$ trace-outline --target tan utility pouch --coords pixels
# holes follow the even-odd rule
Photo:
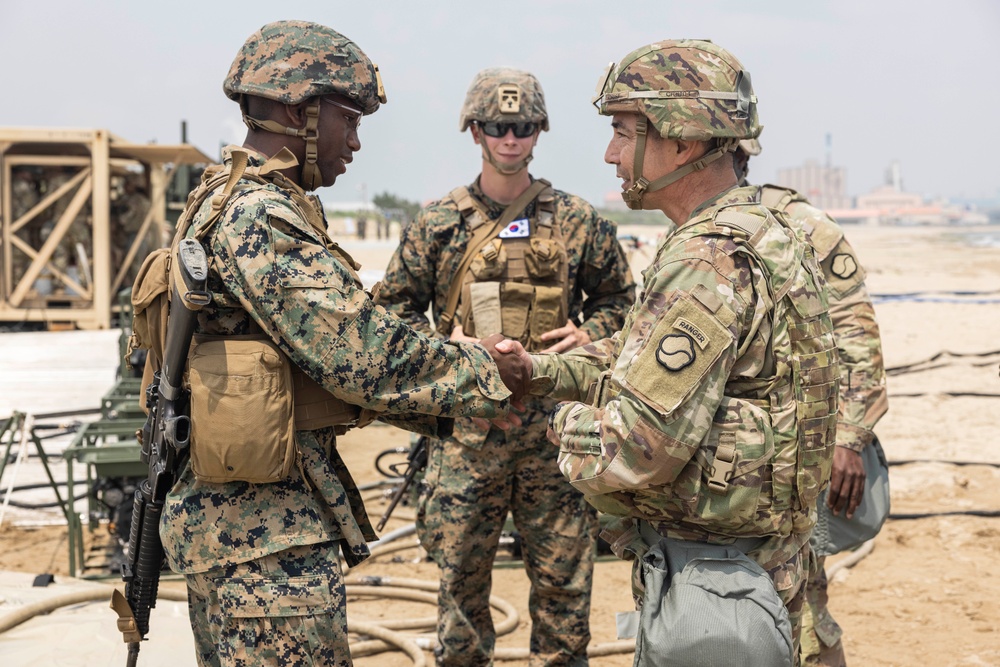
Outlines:
[[[298,455],[295,437],[291,365],[288,359],[270,339],[256,336],[195,336],[189,359],[189,377],[191,388],[191,463],[197,480],[215,483],[242,481],[254,483],[273,483],[287,478],[296,464]]]

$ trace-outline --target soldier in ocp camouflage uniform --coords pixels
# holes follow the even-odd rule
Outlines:
[[[564,351],[619,330],[636,291],[613,222],[604,219],[585,201],[533,178],[526,169],[539,134],[549,126],[541,85],[532,74],[508,68],[493,68],[477,73],[467,93],[459,128],[470,130],[482,153],[482,174],[472,183],[425,207],[403,231],[401,242],[388,267],[380,302],[415,328],[429,333],[435,330],[425,314],[431,308],[438,333],[461,341],[501,332],[536,350]],[[492,566],[508,511],[522,539],[525,568],[531,583],[531,665],[587,665],[591,581],[597,522],[593,511],[559,473],[555,452],[545,440],[547,416],[556,405],[549,399],[534,399],[521,416],[523,426],[504,432],[494,428],[487,433],[468,420],[458,420],[453,437],[432,443],[418,511],[418,532],[423,545],[441,569],[437,664],[467,667],[491,664],[495,639],[489,604]]]
[[[602,114],[613,115],[613,137],[604,156],[623,180],[624,198],[630,209],[659,209],[680,226],[663,240],[643,279],[644,288],[621,333],[565,355],[531,355],[534,374],[530,391],[569,401],[552,416],[550,437],[560,446],[559,462],[564,475],[601,511],[622,519],[604,534],[620,556],[633,558],[665,537],[697,550],[699,544],[731,545],[754,560],[768,575],[788,613],[791,630],[782,651],[788,664],[794,660],[816,499],[829,472],[836,418],[838,365],[826,300],[810,250],[781,221],[755,201],[755,189],[738,187],[731,156],[739,140],[755,137],[760,131],[750,76],[733,55],[708,41],[668,40],[637,49],[608,70],[595,103]],[[636,566],[633,581],[638,605],[646,604],[642,571]],[[700,664],[720,664],[716,646],[705,643]],[[748,643],[740,663],[756,664]],[[503,342],[500,350],[517,352],[516,346]]]
[[[841,366],[841,377],[836,442],[827,504],[834,513],[844,512],[851,518],[861,501],[864,489],[865,473],[860,452],[875,440],[874,427],[888,409],[884,367],[879,330],[872,302],[865,284],[865,272],[841,228],[829,215],[813,206],[800,194],[790,189],[772,185],[757,186],[759,202],[782,213],[814,249],[824,275]],[[843,632],[828,610],[827,581],[824,568],[826,557],[814,554],[810,560],[804,612],[800,655],[804,664],[828,667],[844,667],[846,663],[841,637]],[[734,159],[737,178],[746,186],[749,158],[760,153],[759,140],[741,140]]]
[[[376,412],[382,419],[416,427],[414,412],[432,416],[422,422],[426,434],[447,432],[448,417],[469,414],[492,419],[506,412],[509,393],[502,385],[498,368],[480,346],[435,340],[416,332],[375,304],[361,288],[354,262],[327,235],[320,201],[306,192],[333,184],[360,147],[358,128],[362,116],[375,112],[385,99],[376,67],[354,43],[327,27],[308,22],[284,21],[266,25],[249,38],[234,61],[223,86],[228,97],[239,102],[249,129],[244,146],[224,149],[224,167],[211,168],[191,201],[203,201],[187,234],[203,240],[209,263],[209,289],[214,300],[199,313],[197,334],[244,340],[265,339],[290,360],[294,373],[318,384],[327,398]],[[350,665],[344,591],[337,549],[351,566],[368,556],[366,542],[375,538],[357,489],[335,446],[341,420],[327,426],[295,430],[298,463],[287,477],[271,483],[209,482],[197,479],[189,462],[168,496],[160,528],[170,567],[187,577],[190,615],[199,665]],[[230,192],[223,184],[236,170],[244,174]],[[211,449],[212,443],[199,441],[196,419],[192,447]]]

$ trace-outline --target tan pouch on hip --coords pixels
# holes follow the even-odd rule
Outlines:
[[[289,360],[269,338],[254,336],[196,336],[189,357],[189,376],[191,388],[191,461],[194,474],[199,481],[218,483],[237,481],[256,483],[272,483],[287,478],[296,464],[298,455],[295,437],[291,368]]]

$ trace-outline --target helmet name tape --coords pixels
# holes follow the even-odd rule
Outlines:
[[[520,88],[515,84],[502,84],[497,89],[498,108],[502,114],[515,114],[520,112]]]

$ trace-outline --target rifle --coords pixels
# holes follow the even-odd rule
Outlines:
[[[376,526],[376,531],[381,531],[399,502],[410,486],[416,474],[426,467],[428,459],[427,443],[429,439],[425,436],[421,436],[412,446],[407,457],[407,468],[402,477],[402,482],[395,492],[388,507]]]
[[[149,475],[139,485],[135,492],[127,558],[122,567],[122,578],[126,585],[124,596],[115,588],[110,606],[119,614],[118,627],[128,645],[128,667],[136,666],[140,643],[148,633],[150,611],[155,605],[160,575],[166,558],[159,534],[159,524],[167,494],[187,457],[191,428],[188,412],[188,393],[181,385],[196,321],[197,311],[212,300],[206,289],[208,270],[206,254],[200,243],[192,238],[179,241],[171,263],[170,308],[162,369],[155,374],[146,392],[147,420],[138,435],[141,447],[141,460],[149,465]]]

